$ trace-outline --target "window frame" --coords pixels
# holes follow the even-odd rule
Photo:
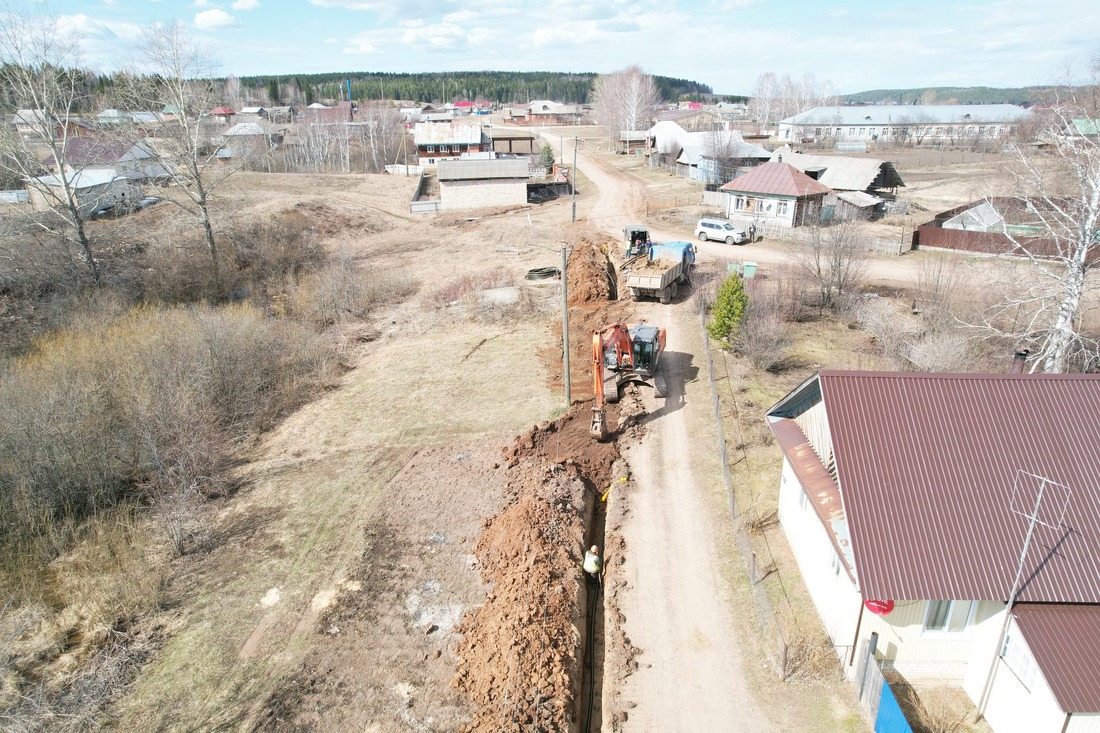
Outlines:
[[[978,601],[972,600],[938,599],[932,599],[927,601],[922,623],[922,634],[935,635],[955,635],[967,632],[973,623],[977,611]],[[943,615],[943,627],[929,627],[929,621],[933,614],[933,609],[939,607],[938,604],[947,603],[947,608]],[[970,604],[968,610],[960,628],[952,628],[952,621],[956,620],[956,605],[962,603]]]

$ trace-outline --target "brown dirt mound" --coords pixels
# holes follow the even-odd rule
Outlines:
[[[484,579],[491,587],[484,605],[467,616],[458,629],[464,636],[455,651],[461,660],[453,684],[474,703],[473,719],[464,732],[539,730],[568,730],[574,715],[574,701],[580,681],[581,559],[587,541],[585,523],[589,508],[609,482],[619,453],[616,443],[599,443],[588,435],[588,411],[579,408],[557,420],[532,428],[503,451],[509,468],[514,474],[515,499],[488,523],[475,548]]]
[[[333,236],[351,229],[360,234],[374,234],[388,231],[394,228],[394,224],[384,215],[378,212],[363,208],[357,209],[342,208],[339,210],[325,203],[317,201],[306,201],[295,204],[293,210],[309,218],[315,230],[324,236]]]
[[[585,237],[574,248],[568,259],[569,304],[571,308],[577,308],[589,304],[606,302],[612,299],[612,285],[615,281],[611,271],[607,251],[609,245],[601,244]]]

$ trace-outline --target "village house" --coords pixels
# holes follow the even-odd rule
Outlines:
[[[110,170],[116,175],[139,181],[162,178],[168,176],[168,171],[155,153],[145,143],[94,137],[79,137],[66,140],[63,147],[62,160],[64,171],[69,173],[88,170]],[[42,162],[45,168],[55,174],[62,173],[62,167],[52,155]]]
[[[68,171],[63,178],[59,175],[42,176],[26,180],[30,204],[35,211],[48,211],[65,205],[66,198],[64,187],[66,183],[73,190],[79,216],[83,219],[89,219],[98,210],[114,206],[125,206],[141,199],[141,187],[134,179],[118,174],[112,169]]]
[[[533,156],[540,152],[541,144],[534,133],[526,130],[520,130],[494,126],[486,128],[483,133],[488,149],[495,153],[513,155],[517,154]]]
[[[721,186],[719,190],[727,194],[726,216],[750,224],[756,223],[775,224],[784,227],[791,227],[819,223],[825,198],[832,193],[832,189],[804,174],[788,163],[778,161],[765,163]]]
[[[748,170],[769,160],[770,153],[758,145],[746,142],[739,131],[719,129],[704,131],[687,131],[676,122],[667,120],[658,122],[647,132],[647,147],[650,157],[650,165],[666,167],[682,175],[712,186],[727,182]]]
[[[447,210],[523,205],[527,203],[527,183],[529,176],[529,165],[526,158],[485,160],[463,160],[459,159],[439,160],[437,165],[440,196],[440,209]]]
[[[68,116],[62,119],[53,114],[48,115],[40,110],[20,109],[10,118],[9,123],[14,126],[20,135],[30,137],[40,136],[45,123],[48,118],[53,128],[53,134],[58,138],[67,138],[87,136],[95,133],[95,125],[81,117],[73,116]]]
[[[784,146],[772,153],[771,160],[786,162],[832,189],[835,193],[827,196],[824,204],[828,213],[826,218],[834,217],[841,220],[877,218],[884,213],[886,198],[894,198],[898,187],[905,187],[904,182],[892,163],[871,158],[834,155],[815,155],[792,152],[790,146]]]
[[[525,123],[531,125],[573,124],[577,121],[580,114],[578,107],[548,100],[534,100],[527,105]]]
[[[487,147],[483,142],[482,127],[480,121],[464,121],[441,124],[425,122],[417,123],[414,128],[414,141],[421,165],[434,166],[441,160],[460,157],[461,155],[485,151]]]
[[[778,125],[778,137],[783,141],[808,142],[861,142],[880,141],[891,144],[974,143],[984,140],[1004,138],[1014,133],[1018,125],[1031,117],[1031,112],[1012,104],[983,104],[979,105],[881,105],[816,107],[780,121]]]
[[[1100,730],[1100,679],[1093,670],[1100,651],[1100,455],[1100,375],[1027,375],[1022,351],[1010,375],[819,371],[768,410],[766,418],[784,456],[778,506],[780,522],[816,609],[849,677],[855,674],[856,651],[877,635],[877,662],[913,683],[960,685],[996,733],[1075,733]]]

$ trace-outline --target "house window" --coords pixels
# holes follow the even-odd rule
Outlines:
[[[1027,652],[1022,643],[1011,634],[1007,634],[1000,653],[1001,657],[1024,686],[1030,690],[1033,686],[1038,676],[1038,670],[1034,658]]]
[[[861,127],[860,129],[859,127],[859,136],[864,136],[866,131],[866,128]]]
[[[427,146],[426,147],[426,152],[429,153],[434,153],[435,149],[434,145],[429,145]]]
[[[801,510],[806,511],[809,509],[809,500],[807,495],[803,489],[799,493],[799,506]]]
[[[842,564],[839,555],[834,551],[832,554],[830,566],[835,577],[839,577],[842,568]]]
[[[786,216],[789,210],[788,208],[789,204],[785,201],[777,202],[777,209],[776,214],[780,216]]]
[[[977,602],[971,601],[931,600],[928,604],[924,624],[924,632],[949,632],[953,633],[964,631],[972,621]]]

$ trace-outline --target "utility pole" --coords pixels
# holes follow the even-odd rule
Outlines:
[[[563,367],[566,409],[571,408],[571,383],[570,360],[569,333],[567,265],[568,251],[566,244],[562,242],[561,252],[562,308],[563,340]]]
[[[577,162],[577,149],[578,141],[576,135],[574,138],[574,151],[572,173],[572,221],[576,223],[576,184]]]

